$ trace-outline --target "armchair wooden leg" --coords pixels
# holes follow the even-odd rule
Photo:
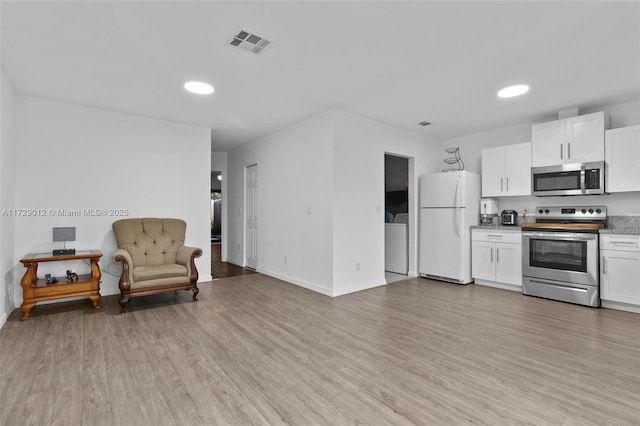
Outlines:
[[[193,301],[198,301],[197,296],[199,292],[198,286],[194,284],[194,286],[192,290],[193,292]]]
[[[129,294],[121,294],[121,296],[118,301],[119,305],[121,306],[121,310],[120,312],[121,314],[125,314],[126,312],[126,305],[130,298]]]

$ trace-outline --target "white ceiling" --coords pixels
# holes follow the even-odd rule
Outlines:
[[[2,68],[19,93],[212,128],[213,150],[228,150],[332,108],[336,108],[439,139],[443,139],[553,117],[560,110],[573,107],[588,108],[640,99],[640,2],[461,1],[435,2],[315,2],[115,1],[109,2],[1,1]],[[231,47],[227,43],[243,28],[275,42],[259,56]],[[528,83],[532,90],[522,97],[505,100],[496,98],[497,89],[513,83]],[[213,83],[217,91],[211,96],[191,95],[181,87],[188,79]],[[415,124],[424,120],[434,123],[424,128]]]

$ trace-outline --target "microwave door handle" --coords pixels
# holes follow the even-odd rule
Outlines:
[[[586,178],[586,174],[584,166],[581,168],[580,175],[580,185],[581,191],[583,194],[586,193],[586,182],[585,184]]]

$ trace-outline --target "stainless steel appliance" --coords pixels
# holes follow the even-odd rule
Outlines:
[[[605,165],[604,161],[596,162],[568,164],[555,166],[539,167],[531,167],[532,179],[532,194],[536,196],[579,195],[604,194],[604,189]]]
[[[583,206],[579,207],[537,207],[536,223],[523,224],[523,294],[595,307],[600,307],[599,282],[599,264],[598,260],[599,238],[598,230],[606,226],[606,206]]]
[[[498,224],[498,202],[494,199],[484,198],[480,200],[480,225],[485,225],[490,226]]]
[[[514,210],[503,210],[501,213],[501,224],[503,225],[512,226],[516,226],[517,224],[517,212]]]

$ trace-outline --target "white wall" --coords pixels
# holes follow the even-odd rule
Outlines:
[[[101,262],[103,272],[102,295],[119,293],[117,282],[122,267],[112,264],[111,257],[117,246],[110,225],[122,217],[177,217],[187,221],[186,245],[202,247],[203,256],[196,260],[201,282],[210,280],[210,129],[190,126],[25,96],[16,96],[16,178],[15,207],[44,209],[48,215],[39,217],[20,217],[15,219],[15,255],[18,260],[27,253],[47,251],[57,248],[60,243],[52,243],[52,227],[76,226],[76,242],[67,245],[77,249],[100,249],[104,255]],[[128,215],[84,216],[61,216],[56,209],[128,209]],[[47,265],[51,273],[62,274],[70,266],[65,264]],[[22,291],[16,279],[15,301],[21,303]],[[77,270],[87,266],[77,263]],[[46,272],[42,266],[40,274]]]
[[[597,203],[607,206],[607,215],[640,215],[640,194],[636,192],[627,193],[609,194],[601,196],[547,197],[498,197],[500,209],[513,209],[521,213],[525,208],[528,215],[533,213],[536,206],[593,204]],[[441,144],[442,150],[446,147],[459,147],[465,166],[466,170],[481,173],[481,151],[485,148],[515,144],[531,141],[531,123],[524,123],[521,125],[445,140]],[[610,121],[610,128],[617,128],[640,124],[640,101],[622,103],[581,111],[580,114],[584,114],[603,110],[609,113]],[[552,111],[547,119],[552,120],[558,118]],[[442,153],[441,160],[447,154]]]
[[[332,208],[333,204],[332,185],[332,117],[330,113],[325,113],[230,152],[228,158],[228,194],[226,198],[228,209],[228,261],[244,266],[244,219],[243,215],[245,175],[246,167],[257,163],[258,184],[257,189],[258,242],[257,267],[258,271],[325,294],[332,294]]]
[[[5,323],[9,315],[14,308],[14,280],[16,265],[14,253],[14,228],[15,218],[3,210],[12,209],[14,205],[15,184],[15,143],[14,122],[15,94],[13,88],[1,69],[0,90],[0,212],[4,212],[0,216],[0,328]]]
[[[422,136],[339,111],[329,111],[229,153],[229,261],[244,265],[244,221],[242,213],[244,190],[244,170],[248,165],[258,164],[258,271],[331,296],[335,296],[384,284],[384,153],[410,157],[410,175],[414,178],[410,186],[410,268],[413,275],[417,273],[417,176],[434,170],[437,143]],[[356,263],[360,263],[360,270],[356,271]]]
[[[417,238],[418,198],[418,176],[435,171],[438,143],[424,136],[396,128],[341,111],[334,111],[335,122],[334,139],[334,178],[333,185],[334,199],[333,222],[333,295],[340,295],[384,284],[384,197],[385,193],[384,178],[384,157],[386,153],[412,158],[409,162],[409,275],[417,276],[418,244]]]

